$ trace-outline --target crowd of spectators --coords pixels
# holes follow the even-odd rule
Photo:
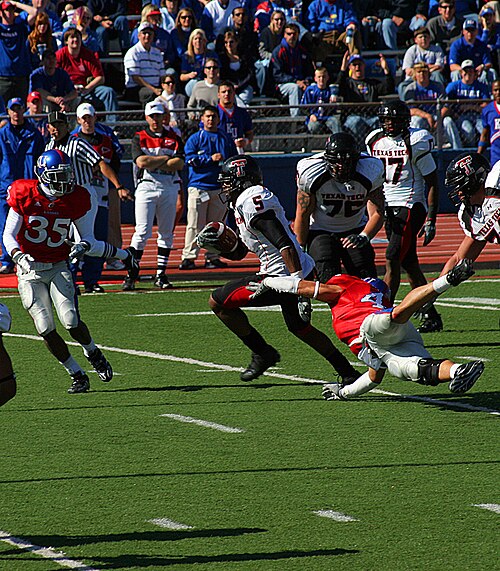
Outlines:
[[[237,106],[246,108],[257,95],[275,98],[290,106],[290,116],[307,115],[303,130],[315,133],[346,130],[358,135],[371,128],[374,113],[341,113],[315,106],[337,102],[374,103],[384,96],[393,96],[409,102],[442,99],[484,99],[484,107],[491,99],[491,85],[499,75],[500,25],[499,3],[476,0],[310,0],[160,0],[144,1],[107,0],[67,1],[31,0],[31,4],[8,0],[0,3],[0,94],[3,104],[16,96],[26,102],[29,93],[39,93],[42,111],[73,112],[82,101],[93,105],[97,111],[106,111],[109,123],[114,121],[120,97],[133,108],[158,100],[166,105],[173,122],[180,122],[173,108],[185,105],[197,111],[196,122],[204,106],[217,104],[219,82],[229,81],[234,85]],[[481,105],[463,115],[457,103],[440,109],[447,141],[452,148],[475,145],[482,130]],[[413,123],[434,130],[438,119],[435,107],[412,105]],[[116,67],[102,66],[101,59],[111,55]]]

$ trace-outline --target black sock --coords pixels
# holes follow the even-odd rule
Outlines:
[[[245,345],[254,353],[261,355],[267,351],[270,347],[258,331],[251,327],[251,330],[249,334],[245,336],[241,336],[240,338]]]

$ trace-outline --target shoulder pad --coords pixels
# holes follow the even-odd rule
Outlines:
[[[410,128],[410,142],[412,146],[416,145],[422,142],[423,143],[428,145],[430,141],[434,145],[434,139],[430,132],[425,129],[416,129]]]
[[[369,190],[373,190],[382,185],[385,177],[385,170],[384,163],[379,158],[373,157],[365,153],[362,153],[357,165],[356,171],[369,180],[372,184]]]
[[[493,166],[485,181],[485,188],[490,189],[500,189],[500,160],[493,165]],[[490,192],[487,193],[490,194]]]
[[[373,131],[366,137],[365,142],[365,143],[367,147],[371,147],[376,141],[384,136],[384,133],[382,128],[380,128]]]

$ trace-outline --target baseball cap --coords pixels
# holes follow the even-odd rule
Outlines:
[[[53,111],[55,112],[50,112],[48,115],[48,123],[51,124],[58,122],[62,122],[67,123],[68,121],[66,114],[63,113],[59,111]]]
[[[15,9],[15,7],[12,3],[8,1],[5,1],[0,4],[1,11],[2,10],[6,10],[12,8],[10,9]]]
[[[165,112],[165,108],[162,103],[156,102],[157,101],[153,101],[146,104],[144,112],[146,116],[149,116],[155,114],[164,114]]]
[[[27,97],[27,102],[31,102],[37,100],[42,100],[42,98],[41,94],[37,91],[33,91],[29,93]]]
[[[95,109],[91,104],[87,103],[83,103],[78,106],[76,110],[76,114],[77,118],[81,118],[86,115],[95,116]]]
[[[430,37],[430,33],[429,31],[426,27],[422,27],[414,31],[413,36],[416,37],[420,35],[429,35]]]
[[[139,25],[138,30],[139,33],[147,29],[155,31],[154,30],[154,26],[150,23],[146,21],[147,22],[143,22]]]
[[[21,98],[17,97],[10,99],[7,104],[7,108],[11,110],[14,105],[18,105],[24,107],[24,102]]]
[[[348,62],[349,64],[349,65],[356,62],[356,61],[360,61],[364,62],[364,58],[359,54],[355,54],[350,57]]]
[[[468,59],[469,60],[464,60],[461,64],[461,69],[463,70],[467,68],[475,68],[474,62],[472,60]]]
[[[478,24],[476,20],[472,19],[467,19],[464,21],[463,28],[464,29],[478,29]]]
[[[161,15],[161,11],[158,9],[154,9],[150,11],[148,15]]]

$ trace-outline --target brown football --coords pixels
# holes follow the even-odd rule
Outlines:
[[[227,253],[232,252],[235,248],[238,242],[238,237],[236,233],[228,226],[221,222],[214,221],[209,224],[217,230],[218,242],[218,251],[221,253]]]

